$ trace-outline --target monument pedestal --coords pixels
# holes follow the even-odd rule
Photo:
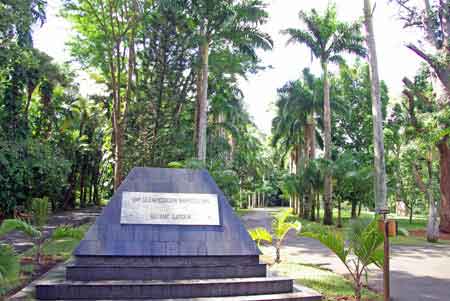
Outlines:
[[[35,291],[37,299],[46,300],[194,300],[198,301],[211,300],[255,301],[272,300],[321,300],[321,296],[312,291],[294,292],[293,280],[280,277],[266,277],[266,265],[259,262],[259,251],[239,219],[234,213],[223,194],[206,171],[198,171],[179,169],[135,168],[130,173],[74,252],[74,263],[66,267],[66,280],[38,281]]]

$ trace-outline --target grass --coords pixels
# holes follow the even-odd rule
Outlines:
[[[235,208],[234,211],[239,217],[241,217],[248,213],[250,210],[251,209],[247,209]]]
[[[296,283],[309,287],[321,293],[324,297],[324,301],[350,300],[354,293],[352,282],[340,275],[336,274],[329,270],[321,266],[298,261],[299,257],[285,256],[280,264],[275,264],[270,267],[271,271],[275,272],[277,275],[289,277],[295,279]],[[363,289],[363,300],[371,300],[369,301],[381,300],[380,295],[367,289]],[[263,255],[263,261],[269,262],[274,260],[266,255]],[[262,252],[269,255],[269,247],[262,247]]]
[[[421,230],[426,229],[427,223],[427,217],[424,215],[414,215],[413,218],[412,223],[409,223],[409,217],[400,216],[395,214],[389,214],[389,218],[397,221],[399,229],[400,227],[409,231],[414,230]],[[398,236],[389,238],[392,245],[419,246],[425,246],[431,244],[427,241],[425,237],[419,237],[411,235],[407,236],[402,236]],[[340,228],[336,227],[337,221],[337,210],[335,209],[333,213],[334,221],[335,225],[331,226],[323,226],[333,230],[343,232],[347,229],[351,220],[351,214],[350,210],[342,210],[342,227]],[[374,217],[374,213],[367,211],[362,211],[359,218],[370,218],[370,219]],[[437,243],[433,243],[433,245],[449,245],[450,241],[446,240],[441,240]],[[318,223],[307,220],[303,219],[299,219],[303,226],[313,223]],[[320,212],[321,220],[323,217],[323,211]]]
[[[47,256],[53,256],[51,257],[57,259],[60,261],[64,261],[70,258],[72,253],[75,248],[79,243],[79,239],[70,238],[66,239],[49,239],[44,242],[42,250],[42,255]],[[3,284],[2,290],[4,289],[5,292],[10,291],[23,286],[30,282],[32,280],[32,276],[35,266],[31,264],[22,264],[21,267],[20,278],[9,282],[7,284]],[[19,260],[25,258],[34,257],[35,251],[35,247],[34,247],[19,255]],[[89,229],[90,225],[86,224],[79,227],[84,233]],[[1,300],[1,293],[0,298]]]

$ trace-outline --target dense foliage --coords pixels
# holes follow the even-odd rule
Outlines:
[[[53,210],[98,205],[109,196],[133,166],[182,167],[207,168],[232,200],[245,207],[249,193],[257,190],[278,192],[265,184],[273,171],[267,163],[267,153],[263,151],[264,137],[257,131],[243,105],[243,96],[238,86],[238,79],[263,68],[256,54],[256,48],[269,49],[272,43],[270,37],[258,29],[268,18],[263,2],[257,0],[235,1],[219,1],[209,8],[209,1],[150,1],[88,0],[63,2],[62,15],[72,23],[75,34],[69,45],[73,57],[101,88],[101,93],[81,97],[77,83],[77,76],[69,66],[55,64],[51,57],[33,48],[31,28],[45,22],[45,1],[1,2],[1,24],[0,123],[2,130],[0,137],[0,215],[12,215],[18,206],[31,209],[31,199],[49,197]],[[207,104],[203,113],[207,114],[207,160],[198,157],[199,105],[199,82],[207,75]],[[208,69],[203,71],[201,46],[206,38],[208,43]]]

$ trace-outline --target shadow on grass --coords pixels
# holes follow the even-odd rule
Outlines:
[[[320,278],[302,278],[295,280],[299,283],[306,286],[316,290],[323,294],[326,300],[342,300],[343,297],[348,297],[354,295],[354,289],[351,282],[341,277],[337,276],[328,276]],[[381,300],[379,295],[373,292],[363,288],[363,300]],[[350,299],[344,299],[347,300],[352,300]]]

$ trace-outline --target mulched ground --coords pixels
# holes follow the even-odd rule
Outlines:
[[[420,229],[418,230],[409,230],[409,234],[416,237],[421,237],[426,238],[426,232],[428,232],[424,229]],[[444,240],[450,240],[450,234],[448,233],[446,233],[440,232],[439,237],[439,239]]]

